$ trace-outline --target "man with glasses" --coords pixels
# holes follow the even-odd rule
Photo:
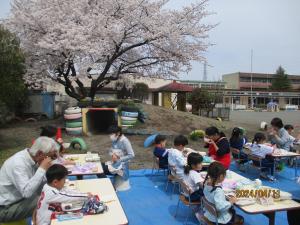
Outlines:
[[[24,219],[31,216],[36,206],[42,188],[45,181],[44,176],[46,171],[51,165],[53,160],[57,158],[58,151],[58,147],[56,143],[53,139],[46,137],[39,137],[32,146],[31,148],[23,150],[15,154],[5,161],[0,171],[0,222],[9,222]]]

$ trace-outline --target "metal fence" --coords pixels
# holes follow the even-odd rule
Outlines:
[[[215,108],[211,111],[208,112],[206,109],[199,109],[199,116],[207,117],[212,118],[221,118],[223,120],[229,120],[230,118],[230,108],[226,108],[228,107],[224,108]]]

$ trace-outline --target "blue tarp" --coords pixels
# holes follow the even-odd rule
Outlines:
[[[174,218],[175,211],[178,200],[178,195],[173,195],[171,199],[172,188],[169,185],[169,192],[165,192],[166,178],[162,172],[154,174],[154,176],[151,176],[151,170],[147,169],[148,170],[132,170],[130,175],[131,189],[124,192],[117,192],[130,224],[131,225],[176,225],[183,224],[186,214],[191,212],[188,208],[183,205],[180,205],[180,209],[177,218]],[[276,176],[278,181],[274,182],[263,181],[263,185],[279,188],[285,191],[292,193],[293,197],[300,198],[300,185],[293,179],[295,175],[293,168],[286,168]],[[268,225],[268,219],[261,214],[253,215],[246,214],[238,210],[237,213],[242,215],[245,219],[245,225],[251,225],[255,224],[264,225]],[[257,170],[251,169],[246,173],[242,173],[237,171],[236,167],[233,164],[230,169],[242,175],[251,179],[257,179],[259,174]],[[286,212],[278,212],[276,215],[276,225],[288,225],[286,217]],[[199,224],[194,216],[191,215],[188,224]],[[86,177],[90,179],[94,177]]]

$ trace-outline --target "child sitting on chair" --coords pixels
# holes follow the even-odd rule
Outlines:
[[[178,136],[174,138],[174,147],[176,148],[169,149],[168,159],[168,163],[170,167],[171,173],[174,176],[179,179],[183,179],[184,173],[184,167],[186,164],[186,158],[183,154],[183,152],[185,148],[186,145],[188,145],[188,140],[185,136],[181,135]]]
[[[123,164],[120,160],[120,158],[124,156],[123,151],[120,149],[111,149],[111,153],[112,159],[111,161],[108,161],[104,164],[106,165],[109,172],[113,175],[117,174],[118,175],[122,177],[124,173],[123,168]]]
[[[244,221],[242,217],[236,214],[233,208],[233,204],[238,200],[234,197],[229,197],[227,201],[225,195],[223,188],[222,190],[221,184],[224,180],[226,175],[226,168],[219,162],[214,162],[209,165],[207,172],[207,175],[204,182],[204,195],[208,202],[214,205],[217,211],[217,218],[213,215],[207,210],[205,210],[204,216],[213,223],[217,223],[221,225],[243,224]]]
[[[239,156],[235,154],[231,154],[233,155],[233,158],[240,159],[240,164],[242,164],[248,161],[247,159],[247,155],[243,152],[243,148],[244,146],[247,142],[247,138],[245,137],[244,136],[242,131],[239,127],[235,127],[232,132],[232,135],[229,141],[230,141],[230,147],[236,149],[240,151]]]
[[[41,127],[42,132],[41,130],[40,136],[46,136],[55,139],[59,152],[57,160],[54,162],[57,163],[65,165],[73,165],[76,163],[73,161],[64,159],[63,156],[65,152],[65,149],[67,145],[67,143],[64,143],[62,138],[61,129],[50,125],[48,126]]]
[[[55,211],[57,204],[66,203],[70,203],[79,201],[83,202],[89,198],[92,197],[92,193],[81,193],[70,190],[64,189],[65,181],[67,177],[68,173],[67,169],[62,165],[58,164],[54,164],[47,170],[46,174],[47,182],[44,186],[37,206],[37,212],[36,217],[37,225],[47,225],[51,223],[51,218],[53,218],[55,214]]]
[[[187,160],[187,164],[184,168],[184,180],[185,184],[190,188],[191,193],[185,193],[186,197],[190,197],[191,202],[199,202],[201,197],[203,196],[203,192],[202,185],[204,180],[201,176],[199,172],[201,171],[203,158],[200,154],[193,152],[188,155]]]
[[[268,156],[271,155],[274,151],[274,147],[266,144],[266,136],[262,133],[260,132],[256,133],[253,140],[252,145],[250,145],[250,149],[252,154],[257,156],[263,158],[261,164],[262,165],[258,165],[258,163],[260,163],[255,161],[252,163],[257,164],[257,165],[255,166],[259,166],[265,167],[264,170],[267,169],[269,169],[271,173],[271,176],[266,174],[265,172],[262,172],[260,176],[271,180],[275,180],[274,175],[274,159]]]
[[[159,168],[163,169],[167,169],[168,167],[168,150],[164,147],[166,147],[166,143],[167,141],[166,136],[162,135],[156,135],[154,143],[155,143],[155,147],[153,152],[154,156],[158,158],[159,160]]]

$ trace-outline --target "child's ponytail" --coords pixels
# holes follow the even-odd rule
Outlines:
[[[193,165],[196,166],[199,164],[201,164],[203,160],[203,158],[200,154],[195,152],[191,152],[188,156],[187,160],[187,164],[188,165],[184,166],[184,172],[187,176],[192,169],[193,169],[192,167]]]
[[[265,134],[264,134],[260,132],[256,133],[252,142],[252,144],[256,143],[260,143],[262,141],[266,140],[266,138]]]
[[[212,162],[208,168],[207,173],[207,178],[206,176],[205,181],[209,178],[211,182],[212,189],[211,192],[213,192],[216,188],[217,181],[221,175],[226,176],[226,169],[221,163],[217,162]]]
[[[192,167],[189,165],[185,165],[184,168],[184,174],[188,175],[190,171],[191,169],[192,171]]]

